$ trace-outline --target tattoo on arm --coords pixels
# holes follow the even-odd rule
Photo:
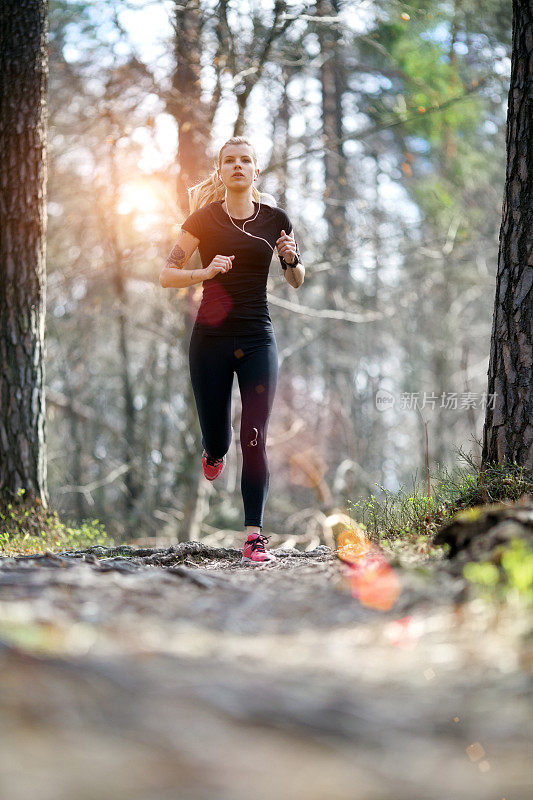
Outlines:
[[[180,269],[184,267],[185,261],[185,253],[181,247],[176,244],[173,248],[166,260],[166,266],[172,268],[176,268]]]

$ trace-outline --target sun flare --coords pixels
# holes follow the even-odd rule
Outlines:
[[[118,209],[118,213],[124,215],[134,213],[139,216],[145,216],[155,214],[161,207],[162,199],[150,184],[146,182],[135,181],[121,185],[120,198]]]
[[[136,179],[122,183],[120,189],[119,200],[117,208],[118,214],[132,217],[132,224],[137,231],[143,232],[155,228],[160,222],[165,210],[165,198],[163,194],[163,188],[159,185],[150,183],[147,179]]]

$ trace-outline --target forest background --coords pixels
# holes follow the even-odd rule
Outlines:
[[[49,7],[49,83],[46,380],[48,472],[51,505],[73,522],[97,517],[116,538],[166,536],[183,540],[204,538],[220,529],[241,531],[240,455],[234,433],[227,469],[215,488],[201,477],[200,434],[188,370],[187,347],[202,288],[162,290],[157,276],[188,212],[187,187],[206,176],[223,141],[240,133],[253,140],[260,160],[259,190],[272,194],[291,217],[306,269],[306,280],[298,292],[285,284],[275,255],[268,283],[268,298],[280,354],[280,376],[267,442],[271,476],[264,527],[286,535],[311,531],[326,512],[426,477],[426,432],[431,477],[457,465],[458,449],[465,447],[478,461],[487,394],[487,376],[505,172],[505,128],[511,45],[511,3],[498,0],[400,3],[375,0],[303,3],[193,2],[70,2],[51,0]],[[234,384],[233,429],[238,432],[240,399]]]

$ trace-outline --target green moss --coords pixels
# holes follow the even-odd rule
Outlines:
[[[520,601],[528,605],[533,603],[533,547],[523,539],[513,539],[509,544],[498,549],[498,555],[496,559],[499,563],[499,568],[494,562],[469,562],[463,566],[463,576],[477,588],[478,592],[483,598],[493,601],[500,601],[508,599],[510,595],[518,597]]]
[[[454,517],[455,520],[465,522],[475,522],[482,516],[483,512],[483,508],[480,506],[475,506],[475,507],[464,510],[457,513]]]
[[[497,567],[493,564],[489,562],[478,563],[476,562],[468,562],[463,569],[463,574],[466,579],[471,582],[481,584],[487,586],[493,586],[497,584],[499,579],[499,572]]]

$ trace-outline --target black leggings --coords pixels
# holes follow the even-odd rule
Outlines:
[[[265,446],[268,423],[275,395],[278,373],[278,354],[276,341],[273,331],[256,334],[210,336],[197,329],[193,329],[189,346],[189,363],[191,379],[202,433],[202,445],[209,456],[215,459],[221,458],[228,452],[231,441],[231,397],[234,371],[237,373],[242,405],[240,440],[243,460],[241,484],[245,515],[244,525],[263,526],[263,513],[269,485],[269,472]]]

